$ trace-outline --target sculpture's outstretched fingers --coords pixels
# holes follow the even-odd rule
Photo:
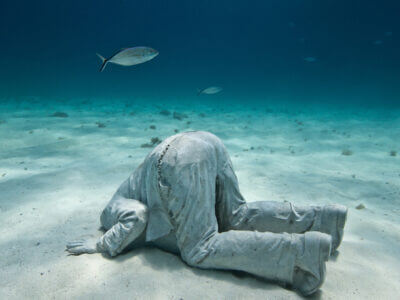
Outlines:
[[[79,240],[75,241],[67,243],[66,247],[67,249],[82,245],[84,242],[84,240]]]
[[[67,249],[65,250],[69,252],[68,256],[69,255],[76,255],[74,256],[82,254],[87,253],[85,248],[81,246],[77,246],[77,247]]]
[[[66,251],[67,251],[72,255],[78,255],[86,253],[89,254],[95,253],[99,252],[96,246],[97,240],[93,239],[88,239],[90,240],[83,240],[75,241],[67,243],[66,247]]]

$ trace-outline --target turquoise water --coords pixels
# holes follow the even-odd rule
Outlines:
[[[353,106],[371,103],[381,106],[399,106],[399,63],[397,50],[400,46],[399,36],[398,3],[394,1],[302,1],[255,1],[251,3],[236,1],[181,1],[164,1],[141,2],[133,1],[117,1],[111,5],[108,1],[70,1],[61,3],[50,1],[3,1],[1,12],[0,89],[2,98],[41,97],[42,101],[65,100],[79,98],[107,98],[111,102],[121,98],[143,101],[161,100],[165,102],[176,99],[191,103],[203,100],[190,98],[200,88],[215,85],[224,87],[224,93],[214,100],[219,102],[264,103],[287,101],[323,103],[330,102]],[[95,53],[108,57],[118,49],[142,45],[153,47],[161,54],[146,64],[130,67],[108,65],[104,73],[98,73],[100,62]],[[316,61],[310,62],[304,60],[311,57]]]

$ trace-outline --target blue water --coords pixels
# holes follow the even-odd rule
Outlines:
[[[34,96],[46,101],[103,97],[112,102],[122,98],[134,101],[166,102],[175,99],[180,102],[204,101],[194,97],[198,88],[214,85],[222,86],[225,91],[211,99],[218,102],[257,103],[278,103],[284,101],[299,103],[337,103],[349,106],[369,105],[389,108],[400,104],[400,62],[398,54],[400,47],[399,1],[332,1],[302,0],[206,1],[127,1],[18,1],[2,0],[0,6],[0,99],[20,99]],[[100,62],[95,53],[110,57],[118,48],[147,45],[158,50],[161,54],[150,62],[132,67],[109,65],[103,73],[98,72]],[[315,62],[304,61],[308,57],[316,58]]]

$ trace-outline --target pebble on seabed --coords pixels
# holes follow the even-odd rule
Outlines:
[[[51,117],[55,117],[66,118],[68,117],[68,114],[64,112],[56,112],[52,114]]]
[[[361,209],[365,209],[366,208],[364,204],[360,203],[362,204],[358,204],[360,205],[356,206],[356,209],[361,210]]]

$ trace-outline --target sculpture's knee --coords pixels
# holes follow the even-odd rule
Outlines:
[[[211,267],[210,262],[207,258],[212,257],[218,250],[218,242],[217,242],[219,234],[217,233],[210,238],[191,247],[187,247],[181,251],[181,256],[182,260],[186,262],[189,266],[201,268],[207,268]]]
[[[191,255],[184,255],[181,251],[181,257],[184,262],[188,265],[192,267],[200,267],[201,265],[202,260],[199,260],[199,258],[195,256]]]

